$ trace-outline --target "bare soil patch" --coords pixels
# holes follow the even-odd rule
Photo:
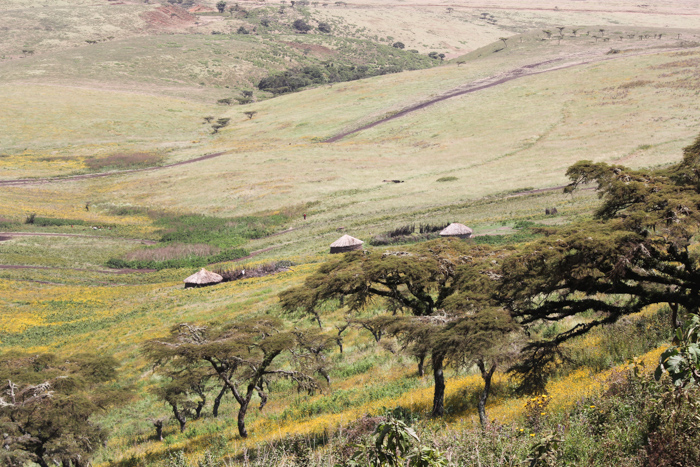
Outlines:
[[[164,5],[153,10],[142,14],[142,18],[148,23],[150,27],[157,29],[177,29],[185,27],[194,26],[197,21],[197,17],[180,7],[173,5]]]

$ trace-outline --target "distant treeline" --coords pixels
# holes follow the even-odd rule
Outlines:
[[[364,65],[343,65],[329,64],[324,67],[318,66],[309,66],[298,69],[287,70],[283,72],[274,74],[262,79],[258,84],[259,90],[280,94],[293,92],[310,85],[351,81],[369,77],[401,72],[403,68],[396,65],[389,65],[372,67]]]

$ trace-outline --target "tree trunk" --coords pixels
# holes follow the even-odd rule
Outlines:
[[[43,457],[44,456],[35,455],[36,459],[33,459],[36,463],[42,467],[49,467],[49,465]]]
[[[153,423],[156,429],[156,435],[159,441],[163,441],[163,420],[154,420]]]
[[[247,438],[248,434],[245,425],[245,418],[247,411],[248,406],[248,402],[243,403],[245,404],[241,404],[238,414],[238,418],[237,422],[239,433],[242,438]]]
[[[206,401],[205,399],[201,399],[200,402],[199,400],[195,409],[195,419],[199,419],[201,415],[201,412],[204,407],[206,403]]]
[[[671,319],[672,329],[675,331],[679,326],[680,328],[680,324],[678,321],[678,311],[679,307],[678,303],[669,303],[669,307],[670,307],[672,311]]]
[[[495,363],[488,372],[486,369],[483,361],[479,360],[477,364],[481,372],[481,375],[483,379],[485,384],[484,389],[480,397],[478,404],[478,412],[482,428],[485,428],[488,423],[488,419],[486,415],[485,408],[486,403],[489,395],[492,377],[497,365]]]
[[[418,373],[419,377],[424,377],[425,373],[425,369],[424,365],[425,361],[425,354],[421,354],[418,358]]]
[[[445,380],[443,371],[444,359],[444,354],[440,353],[432,353],[432,362],[435,385],[433,406],[431,416],[436,417],[444,415],[444,406]]]
[[[218,412],[221,401],[228,387],[225,383],[221,390],[214,400],[213,413],[214,418],[218,417]]]
[[[177,421],[179,422],[180,426],[180,433],[184,432],[186,423],[186,418],[183,413],[181,413],[178,409],[176,404],[171,405],[173,409],[173,413]]]

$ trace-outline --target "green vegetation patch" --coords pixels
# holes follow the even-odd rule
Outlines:
[[[106,264],[109,268],[126,269],[153,269],[157,270],[177,268],[188,268],[203,267],[207,265],[217,263],[236,260],[249,254],[245,249],[237,248],[233,248],[217,254],[208,256],[190,256],[183,258],[163,260],[134,260],[110,259]]]

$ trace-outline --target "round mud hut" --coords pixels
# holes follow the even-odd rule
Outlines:
[[[208,271],[203,268],[200,271],[188,277],[184,280],[185,288],[197,287],[201,287],[218,284],[223,281],[223,277],[220,275],[213,272]]]
[[[330,245],[330,254],[342,253],[350,251],[358,250],[362,250],[362,246],[364,242],[358,239],[348,235],[344,235]]]
[[[440,237],[457,237],[463,239],[470,238],[473,233],[472,229],[462,224],[458,223],[452,223],[440,232]]]

